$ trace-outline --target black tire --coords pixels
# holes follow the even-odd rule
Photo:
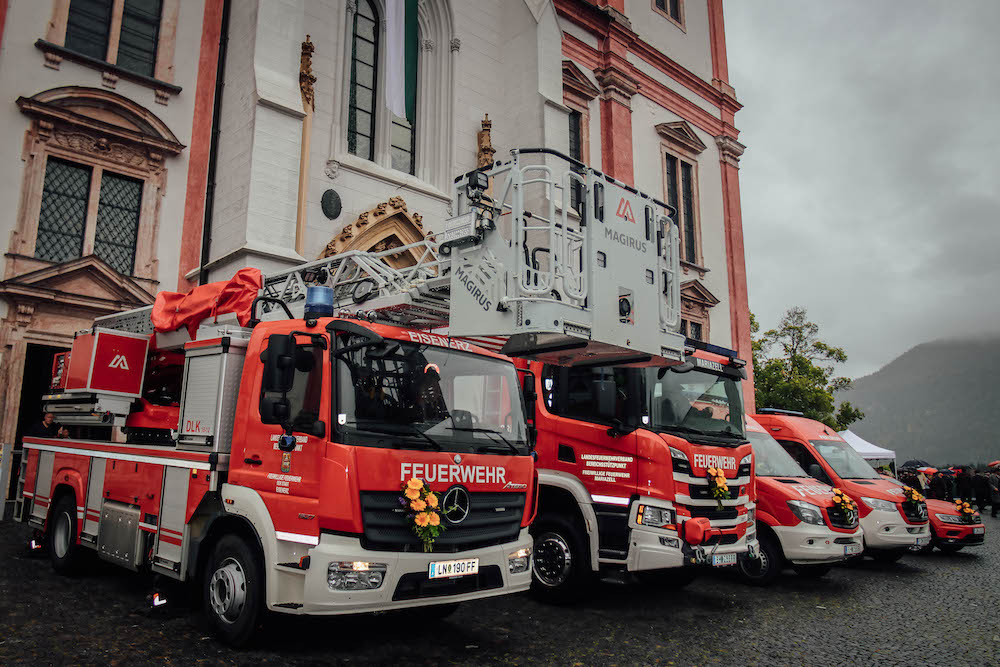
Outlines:
[[[832,566],[828,564],[813,564],[811,565],[794,565],[792,566],[795,572],[800,576],[811,579],[818,579],[823,577],[830,572]]]
[[[203,574],[203,598],[205,611],[216,633],[230,646],[239,647],[246,645],[257,629],[263,619],[264,597],[264,584],[263,569],[257,551],[238,535],[225,535],[216,543]]]
[[[906,549],[880,549],[878,550],[873,550],[870,555],[875,560],[882,563],[893,563],[901,559],[906,554]]]
[[[755,586],[768,586],[780,575],[785,563],[785,559],[778,540],[770,532],[758,530],[759,558],[753,559],[746,557],[738,559],[738,571],[744,583]]]
[[[545,515],[534,522],[531,532],[534,538],[534,548],[532,562],[532,592],[537,599],[554,604],[566,604],[582,599],[594,579],[586,536],[576,523],[554,515]]]
[[[964,545],[937,545],[937,548],[942,552],[946,554],[952,554],[956,553],[960,551],[964,548]]]
[[[75,500],[73,494],[66,494],[60,495],[51,509],[46,528],[46,544],[54,571],[61,575],[72,576],[80,572],[85,557],[84,548],[77,543],[78,527]]]

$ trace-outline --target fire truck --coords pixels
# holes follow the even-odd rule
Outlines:
[[[898,560],[912,547],[921,547],[930,543],[930,530],[928,524],[928,509],[925,501],[908,499],[901,484],[881,476],[833,429],[820,422],[805,418],[801,412],[769,408],[760,410],[754,417],[809,475],[825,484],[839,488],[853,499],[857,506],[863,534],[864,553],[877,560],[892,562]]]
[[[754,448],[757,497],[757,532],[760,554],[757,560],[740,563],[740,575],[748,584],[762,586],[772,583],[787,564],[799,574],[808,577],[821,577],[829,571],[832,564],[862,554],[863,542],[856,506],[839,490],[809,477],[790,455],[752,417],[746,416],[747,434]]]
[[[266,611],[290,614],[346,614],[426,606],[424,614],[442,616],[462,601],[524,590],[530,586],[531,540],[528,527],[537,509],[538,483],[531,454],[533,435],[515,366],[502,352],[562,365],[608,363],[672,364],[683,360],[683,339],[675,333],[679,299],[676,227],[664,213],[665,205],[578,163],[560,169],[552,165],[565,157],[544,149],[512,151],[510,159],[455,179],[453,216],[436,238],[382,252],[348,252],[263,277],[254,269],[243,269],[229,282],[200,286],[187,295],[160,292],[154,306],[100,318],[57,361],[44,407],[75,432],[70,439],[25,438],[15,517],[35,527],[57,571],[72,574],[90,552],[120,566],[198,585],[209,617],[220,637],[237,646],[250,640]],[[420,509],[406,496],[417,480]],[[573,190],[584,193],[584,202],[571,207]],[[403,252],[419,259],[398,269]]]
[[[689,340],[684,363],[652,367],[579,365],[567,367],[532,361],[530,365],[539,399],[535,414],[539,484],[538,516],[532,528],[535,539],[533,592],[543,599],[562,602],[580,598],[597,577],[625,582],[635,575],[679,587],[692,579],[699,566],[732,566],[742,559],[756,559],[755,496],[753,452],[745,436],[741,383],[745,377],[744,364],[733,351]]]

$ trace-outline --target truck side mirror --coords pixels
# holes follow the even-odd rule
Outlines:
[[[287,398],[283,396],[263,396],[260,401],[260,411],[262,423],[269,424],[277,424],[284,425],[288,420],[290,416],[290,404]]]
[[[272,334],[269,338],[264,358],[263,381],[263,391],[284,394],[291,390],[293,385],[296,361],[295,350],[296,346],[293,336],[289,335]]]
[[[631,426],[627,426],[618,418],[611,419],[611,427],[606,431],[607,435],[614,438],[630,434],[637,430],[637,427]]]

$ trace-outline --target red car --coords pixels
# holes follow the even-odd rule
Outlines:
[[[973,522],[968,524],[958,512],[954,503],[946,501],[928,499],[926,502],[929,516],[931,532],[931,544],[923,550],[930,551],[934,546],[946,553],[952,553],[957,552],[967,546],[978,546],[984,543],[985,527],[978,511],[972,514]]]

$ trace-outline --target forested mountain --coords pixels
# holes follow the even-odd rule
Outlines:
[[[988,339],[940,341],[917,345],[875,373],[856,380],[852,389],[837,395],[838,400],[848,400],[867,414],[865,419],[850,426],[853,431],[873,443],[896,451],[898,464],[910,458],[925,459],[933,465],[984,462],[1000,459],[1000,336]]]

